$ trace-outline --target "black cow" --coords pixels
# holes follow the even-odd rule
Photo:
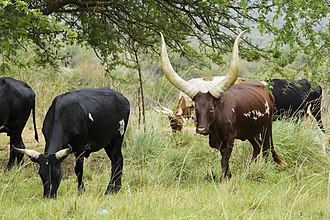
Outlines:
[[[312,88],[311,82],[306,79],[297,80],[297,84],[293,81],[289,81],[285,79],[273,79],[268,83],[270,83],[272,92],[275,98],[275,108],[274,119],[281,117],[286,117],[301,116],[307,113],[308,106],[310,105],[310,109],[312,114],[317,121],[320,128],[323,132],[325,131],[322,123],[321,114],[322,86],[317,86],[316,88]]]
[[[272,94],[266,91],[266,87],[262,83],[256,82],[243,82],[235,84],[239,71],[238,42],[242,33],[237,36],[234,44],[230,67],[229,71],[225,78],[206,92],[202,91],[179,76],[172,67],[169,60],[163,35],[161,33],[162,45],[162,58],[163,70],[168,80],[175,86],[190,97],[195,102],[196,120],[196,132],[203,135],[209,135],[209,143],[210,147],[218,149],[222,156],[221,162],[222,170],[221,181],[231,177],[231,173],[229,167],[229,161],[234,144],[234,139],[247,140],[252,144],[254,150],[252,157],[253,161],[259,155],[262,148],[263,154],[266,159],[271,151],[274,161],[283,167],[287,165],[285,162],[275,151],[272,138],[272,119],[274,108],[274,98]]]
[[[30,156],[31,160],[40,164],[39,174],[42,180],[44,188],[44,197],[56,198],[57,192],[62,176],[61,167],[61,163],[72,150],[76,158],[75,172],[78,180],[78,190],[84,190],[84,185],[82,180],[83,174],[83,167],[84,157],[88,157],[91,152],[95,152],[104,148],[111,161],[112,167],[111,179],[106,191],[107,194],[119,191],[121,187],[121,181],[123,165],[123,157],[121,148],[128,121],[130,110],[129,101],[120,93],[108,88],[104,88],[94,89],[90,88],[73,91],[57,96],[52,103],[46,115],[43,125],[42,131],[46,141],[45,152],[41,154],[33,150],[19,150]]]
[[[22,138],[22,132],[30,115],[32,110],[33,121],[35,134],[35,138],[38,142],[38,136],[36,127],[35,116],[35,94],[29,85],[24,82],[8,77],[1,77],[0,80],[0,133],[7,133],[8,136],[10,136],[10,153],[9,160],[7,166],[6,171],[9,171],[13,166],[16,158],[17,160],[17,164],[22,164],[24,154],[18,152],[12,149],[14,147],[24,149],[25,147]]]

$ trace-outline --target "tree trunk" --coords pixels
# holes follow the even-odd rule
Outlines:
[[[141,67],[140,65],[137,51],[134,52],[135,57],[135,61],[138,67],[139,83],[140,88],[139,89],[139,99],[138,97],[139,103],[139,123],[140,121],[140,115],[142,115],[142,123],[144,126],[144,128],[146,123],[145,114],[145,109],[144,96],[143,85],[142,72]]]

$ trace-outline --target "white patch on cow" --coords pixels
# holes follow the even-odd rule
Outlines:
[[[265,114],[268,114],[269,117],[270,114],[270,108],[268,103],[266,99],[265,108]]]
[[[93,121],[95,120],[93,118],[90,112],[89,115],[88,115],[90,120]]]
[[[120,122],[119,120],[119,129],[118,130],[123,137],[124,132],[125,124],[124,119],[123,118]]]
[[[248,118],[250,118],[256,121],[258,119],[264,116],[266,114],[264,114],[257,110],[253,110],[246,113],[243,113],[244,116]]]
[[[232,107],[232,110],[235,114],[235,111]]]
[[[253,110],[246,113],[243,113],[244,116],[248,118],[250,118],[256,121],[258,119],[265,116],[267,113],[269,118],[270,112],[270,108],[268,103],[266,99],[265,108],[265,113],[263,113],[258,110]]]

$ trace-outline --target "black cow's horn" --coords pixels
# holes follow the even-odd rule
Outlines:
[[[223,80],[211,89],[209,91],[214,97],[219,98],[223,95],[224,92],[228,89],[234,84],[238,77],[239,69],[239,53],[238,46],[239,40],[241,36],[245,31],[242,31],[237,37],[234,43],[231,60],[229,71],[224,80]]]
[[[56,159],[60,160],[62,158],[70,154],[72,150],[72,148],[70,145],[69,148],[67,148],[57,151],[55,154]]]
[[[24,149],[20,149],[13,146],[13,148],[17,151],[21,153],[23,153],[35,159],[39,159],[38,158],[40,154],[40,153],[34,150]]]
[[[167,52],[165,41],[162,33],[160,33],[161,37],[162,45],[162,49],[161,53],[162,59],[163,70],[166,77],[171,83],[181,91],[188,95],[191,99],[200,91],[192,85],[181,78],[174,70],[170,62]]]

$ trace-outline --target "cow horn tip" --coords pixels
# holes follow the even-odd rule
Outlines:
[[[248,31],[246,28],[245,30],[243,30],[237,35],[236,40],[237,42],[241,37],[242,35]]]
[[[69,150],[67,150],[71,153],[73,148],[72,147],[70,144],[68,144]]]

